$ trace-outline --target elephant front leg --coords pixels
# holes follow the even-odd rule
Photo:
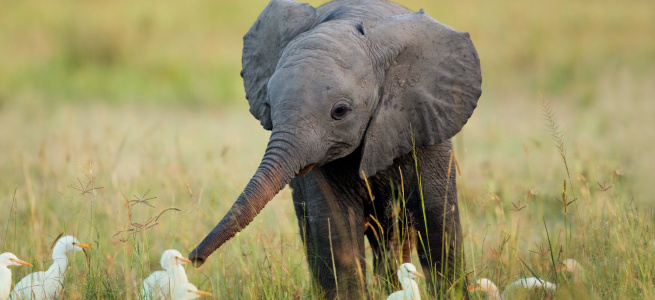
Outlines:
[[[424,197],[425,203],[418,199],[413,210],[413,223],[417,233],[416,243],[418,255],[431,292],[444,297],[447,290],[451,291],[467,298],[465,270],[464,248],[455,188],[453,183],[446,194],[444,189],[438,189],[440,192],[434,193],[427,190]]]
[[[456,291],[461,290],[466,296],[466,280],[463,276],[465,275],[464,246],[463,243],[459,218],[457,210],[452,211],[452,206],[449,206],[449,211],[445,212],[445,217],[442,209],[430,208],[426,206],[426,211],[427,223],[422,214],[418,216],[418,220],[415,224],[417,232],[417,252],[429,286],[432,293],[436,293],[443,296],[447,290]],[[453,284],[458,285],[451,289]]]
[[[341,217],[317,217],[308,219],[312,231],[307,237],[307,250],[309,264],[325,293],[327,299],[356,299],[363,298],[366,293],[366,273],[363,238],[361,236],[361,230],[362,222],[358,222],[349,217],[349,220],[340,220]],[[347,216],[353,216],[354,212],[350,211]]]
[[[304,221],[299,222],[306,246],[308,263],[316,281],[321,285],[327,299],[357,299],[364,298],[366,294],[366,270],[363,232],[364,224],[363,207],[343,194],[333,190],[326,184],[319,184],[320,175],[309,174],[302,177],[302,184],[291,185],[294,189],[294,199],[297,215]],[[335,195],[339,194],[341,198],[337,200]],[[299,201],[305,205],[298,205]],[[301,213],[299,209],[305,209]]]

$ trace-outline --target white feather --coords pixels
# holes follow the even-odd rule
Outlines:
[[[178,250],[170,249],[163,252],[160,262],[161,266],[166,271],[155,271],[142,282],[141,294],[144,300],[151,299],[174,299],[174,295],[177,285],[189,282],[182,264],[189,262]]]
[[[411,278],[418,278],[417,274],[421,275],[417,271],[415,266],[410,263],[406,263],[401,265],[397,273],[399,281],[403,290],[392,293],[386,300],[421,300],[420,296],[418,284]]]
[[[175,290],[175,295],[174,300],[190,300],[198,298],[202,296],[210,296],[211,294],[207,292],[199,291],[193,284],[186,282],[188,283],[182,283],[178,285]]]
[[[52,253],[53,263],[46,271],[42,271],[29,274],[18,282],[11,294],[10,299],[15,300],[19,299],[23,300],[30,299],[45,299],[49,300],[57,298],[61,298],[64,280],[64,274],[68,264],[68,259],[66,255],[68,252],[83,251],[80,246],[89,247],[88,245],[80,244],[74,236],[66,236],[61,238],[57,241]]]
[[[27,265],[31,266],[31,264],[18,259],[15,255],[9,252],[5,252],[7,253],[0,254],[0,300],[7,300],[9,296],[11,289],[12,277],[11,270],[7,267],[12,266]]]

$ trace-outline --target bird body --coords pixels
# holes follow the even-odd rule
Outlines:
[[[549,291],[556,291],[556,284],[549,282],[539,278],[533,277],[528,278],[523,278],[512,283],[506,286],[501,297],[504,299],[507,292],[511,291],[517,287],[521,287],[527,289],[543,289]]]
[[[28,275],[19,281],[11,294],[10,299],[14,300],[21,299],[53,299],[61,297],[64,280],[64,274],[68,264],[68,259],[66,255],[68,252],[81,251],[84,249],[92,249],[93,247],[88,245],[79,243],[75,237],[71,236],[66,236],[59,239],[54,246],[52,255],[53,263],[46,271],[35,272]]]
[[[28,263],[17,258],[13,253],[6,252],[0,255],[0,300],[7,300],[9,296],[11,290],[11,286],[12,278],[11,271],[7,266],[13,266],[22,265],[33,266]]]
[[[174,299],[174,294],[176,290],[176,286],[184,283],[188,283],[188,280],[182,264],[190,262],[191,261],[182,256],[180,252],[174,249],[170,249],[163,252],[160,262],[165,271],[156,271],[152,273],[142,282],[141,294],[144,299]]]
[[[192,284],[187,282],[177,285],[175,289],[174,300],[190,300],[198,298],[202,296],[211,296],[211,293],[200,291]]]
[[[492,300],[502,300],[506,299],[507,293],[514,289],[518,287],[529,289],[544,289],[548,291],[556,291],[556,285],[552,283],[546,281],[535,277],[531,277],[527,278],[523,278],[508,285],[505,289],[501,295],[496,285],[490,280],[486,278],[482,278],[478,280],[468,288],[470,292],[480,291],[487,293],[487,299]]]
[[[421,300],[418,285],[413,278],[425,278],[422,274],[418,273],[415,266],[410,263],[406,263],[401,265],[397,273],[399,281],[403,290],[392,293],[386,300]]]

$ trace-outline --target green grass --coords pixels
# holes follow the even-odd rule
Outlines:
[[[0,30],[0,116],[0,252],[11,251],[35,267],[14,267],[14,283],[30,272],[48,268],[51,259],[50,244],[63,231],[97,247],[86,258],[78,252],[72,260],[66,278],[65,299],[136,299],[138,285],[152,270],[159,269],[161,251],[174,247],[186,255],[224,215],[254,172],[265,149],[268,135],[248,113],[239,76],[241,38],[267,1],[196,1],[155,4],[136,1],[95,2],[61,1],[54,3],[35,1],[3,2]],[[461,171],[457,178],[467,264],[471,279],[489,277],[501,287],[531,273],[559,284],[557,298],[655,298],[655,249],[649,242],[654,239],[653,180],[655,133],[652,122],[655,69],[655,40],[649,38],[655,30],[652,1],[577,3],[562,0],[532,3],[506,0],[491,2],[406,1],[413,10],[423,8],[435,18],[471,34],[482,60],[484,85],[478,109],[453,144]],[[221,299],[290,299],[315,298],[289,190],[282,191],[246,229],[216,252],[202,268],[187,267],[190,281]],[[553,271],[553,263],[569,257],[577,259],[587,271],[580,285]],[[375,284],[369,267],[367,277],[374,299],[386,298],[385,286]],[[150,228],[131,236],[123,231],[145,223],[168,208]],[[551,126],[543,115],[542,97],[553,110]],[[566,215],[561,201],[565,179],[568,206]],[[151,206],[126,202],[151,197]],[[566,167],[560,152],[566,151]]]
[[[117,103],[178,103],[198,105],[241,102],[244,95],[239,75],[242,37],[268,1],[206,0],[170,2],[163,4],[127,0],[107,2],[66,0],[57,2],[25,1],[4,2],[0,30],[0,103],[11,101],[71,102],[76,103],[94,101]],[[652,1],[632,1],[629,5],[621,2],[603,1],[597,3],[575,2],[560,0],[544,2],[524,2],[513,0],[486,2],[468,0],[455,2],[418,0],[400,2],[415,11],[423,8],[435,18],[459,30],[470,32],[482,60],[485,95],[505,96],[496,89],[526,92],[539,91],[561,97],[572,96],[582,107],[589,107],[598,96],[596,86],[602,76],[627,70],[639,76],[651,75],[655,51],[655,40],[648,37],[655,29],[651,12],[655,7]],[[325,1],[309,1],[316,6]]]

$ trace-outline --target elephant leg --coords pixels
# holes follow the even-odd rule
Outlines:
[[[396,272],[401,264],[410,262],[411,250],[411,229],[404,218],[405,213],[399,211],[400,205],[389,204],[393,201],[387,201],[386,207],[381,206],[379,200],[378,207],[367,215],[366,235],[372,250],[374,274],[376,275],[376,280],[386,288],[389,293],[395,290],[402,289],[397,277]],[[376,199],[385,199],[377,194]],[[380,214],[376,214],[379,210]]]
[[[417,252],[428,283],[431,290],[440,294],[449,288],[452,284],[457,283],[466,286],[463,278],[465,265],[464,260],[463,244],[459,219],[457,209],[453,212],[447,211],[444,218],[443,208],[428,207],[426,204],[425,212],[425,216],[434,216],[427,218],[427,225],[423,218],[422,213],[418,215],[415,225],[417,232]],[[454,206],[449,206],[450,210]]]
[[[320,171],[313,171],[302,177],[294,179],[294,199],[297,215],[301,216],[299,210],[303,207],[301,226],[304,226],[305,234],[304,239],[307,250],[308,263],[315,279],[323,288],[326,298],[355,299],[363,298],[366,293],[366,271],[363,233],[364,223],[364,216],[363,205],[359,202],[344,195],[343,191],[334,188]]]
[[[418,193],[414,193],[411,200],[412,223],[417,232],[417,238],[416,242],[417,250],[430,290],[444,296],[445,291],[449,289],[454,283],[458,285],[450,290],[454,292],[460,291],[467,298],[466,286],[464,250],[457,201],[456,176],[454,163],[449,164],[450,152],[450,142],[425,149],[418,156],[418,165],[421,166],[423,197]]]

